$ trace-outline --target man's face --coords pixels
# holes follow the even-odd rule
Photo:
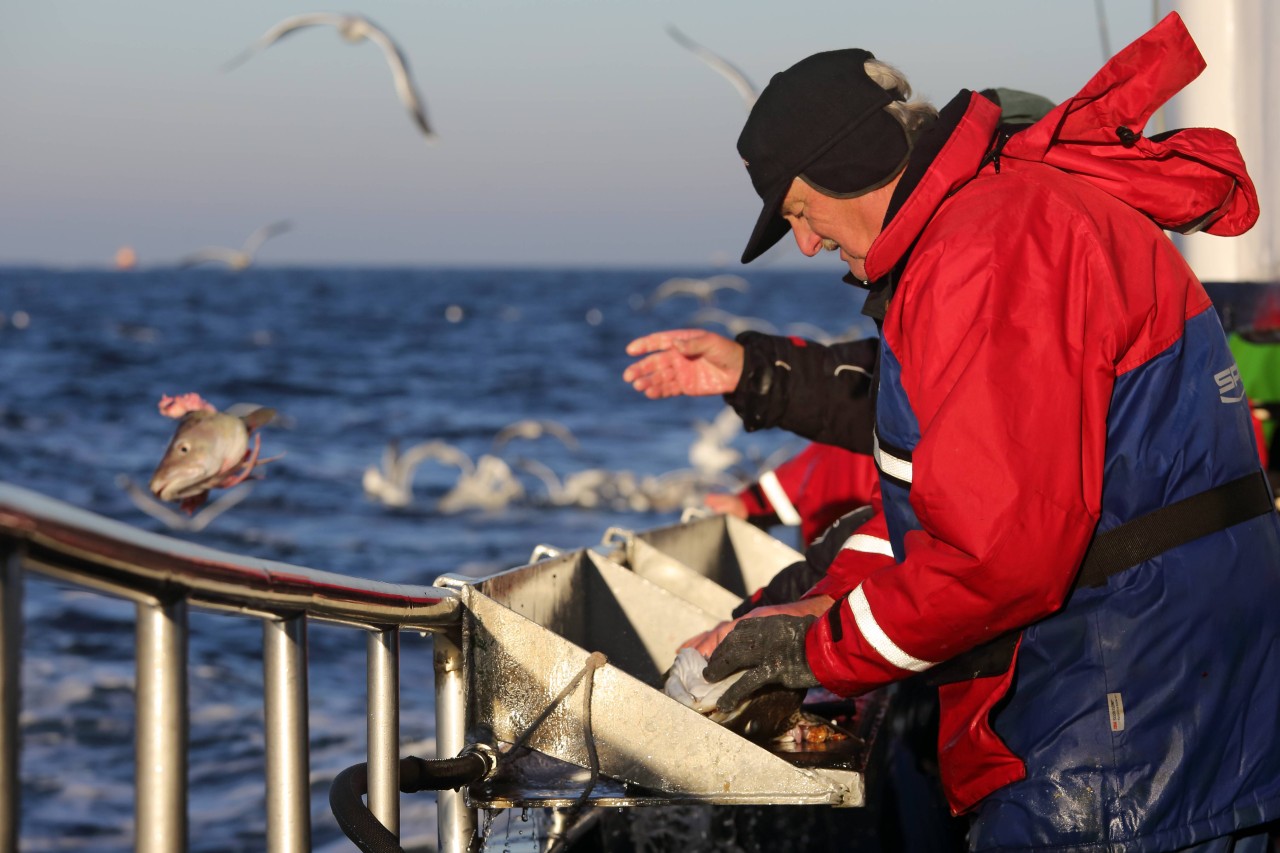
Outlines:
[[[838,199],[820,193],[798,177],[793,182],[783,202],[781,213],[790,225],[798,247],[807,256],[814,256],[821,250],[838,251],[854,276],[866,280],[865,263],[866,255],[882,228],[889,201],[898,182],[896,178],[886,186],[856,198]]]

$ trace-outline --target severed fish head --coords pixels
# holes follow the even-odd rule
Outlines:
[[[150,489],[161,500],[178,501],[204,494],[217,485],[234,469],[243,462],[248,451],[249,427],[242,418],[216,411],[198,410],[184,414],[150,482]]]
[[[189,513],[205,501],[209,489],[235,485],[248,477],[256,466],[272,460],[259,458],[260,437],[255,436],[252,452],[249,447],[249,434],[273,420],[275,413],[273,409],[243,404],[232,406],[227,412],[220,412],[196,393],[187,393],[175,397],[163,396],[158,407],[161,414],[179,420],[179,424],[161,461],[150,481],[150,490],[163,501],[179,501]]]

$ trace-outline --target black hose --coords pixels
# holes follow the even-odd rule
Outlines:
[[[489,772],[489,764],[479,752],[470,752],[453,758],[429,760],[411,756],[401,759],[399,767],[399,785],[402,793],[412,793],[425,790],[439,791],[447,789],[454,790],[482,779]]]
[[[367,763],[360,763],[343,770],[335,777],[329,792],[330,807],[342,831],[363,853],[404,853],[397,836],[379,822],[362,799],[368,793]],[[469,752],[454,758],[430,760],[410,756],[400,760],[399,767],[399,787],[404,794],[426,790],[455,789],[482,779],[492,769],[489,762],[480,752]]]

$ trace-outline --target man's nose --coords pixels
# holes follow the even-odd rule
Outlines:
[[[822,239],[817,235],[802,221],[792,221],[792,232],[798,247],[803,254],[811,257],[817,254],[821,249]]]

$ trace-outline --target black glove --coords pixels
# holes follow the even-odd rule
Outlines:
[[[824,571],[814,567],[806,560],[801,560],[780,570],[767,585],[761,588],[752,596],[742,602],[731,612],[731,616],[736,619],[761,606],[789,603],[797,601],[824,576]]]
[[[874,515],[871,506],[863,506],[848,512],[832,523],[805,551],[805,559],[790,565],[778,572],[770,582],[736,607],[731,614],[735,619],[761,606],[796,602],[823,577],[849,538]]]
[[[805,653],[805,638],[808,627],[818,617],[812,616],[772,616],[744,619],[724,638],[714,651],[703,674],[709,682],[719,681],[740,670],[746,670],[741,678],[726,691],[717,702],[717,709],[727,712],[736,707],[746,697],[768,684],[777,684],[790,688],[806,688],[820,685],[808,665]]]

